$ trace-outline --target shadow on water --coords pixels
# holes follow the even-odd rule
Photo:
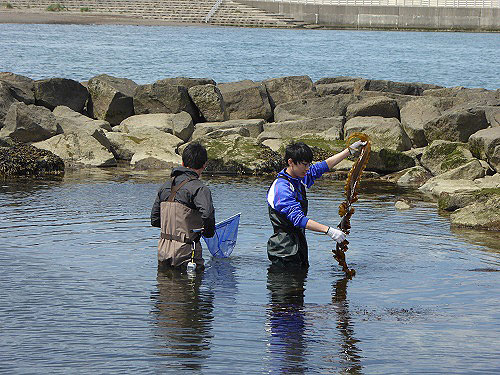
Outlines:
[[[267,312],[267,318],[271,336],[270,340],[269,351],[271,358],[272,373],[286,373],[303,374],[310,370],[306,364],[308,336],[306,320],[307,316],[304,304],[304,296],[306,288],[307,271],[298,271],[292,272],[274,269],[269,266],[268,271],[267,286],[270,300]],[[330,356],[329,361],[334,364],[338,373],[362,374],[360,350],[356,345],[360,342],[355,337],[350,315],[347,294],[348,279],[342,278],[332,283],[332,304],[337,314],[336,319],[331,319],[337,322],[336,327],[339,333],[340,341],[337,355]]]
[[[212,338],[211,325],[213,318],[213,293],[200,290],[202,285],[203,274],[198,274],[193,277],[174,269],[159,269],[157,273],[157,293],[153,293],[152,297],[155,301],[156,331],[155,335],[159,340],[159,347],[158,356],[169,357],[168,366],[193,370],[201,370],[204,362],[209,356],[208,352]]]

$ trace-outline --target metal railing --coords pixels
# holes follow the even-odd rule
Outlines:
[[[371,6],[398,6],[421,7],[442,7],[461,8],[465,7],[472,8],[500,8],[500,0],[257,0],[264,2],[271,2],[297,4],[330,5]]]
[[[204,22],[207,23],[209,22],[211,18],[215,13],[218,9],[221,4],[222,4],[223,0],[217,0],[208,13],[204,19]]]

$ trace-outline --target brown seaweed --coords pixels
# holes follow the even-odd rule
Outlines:
[[[345,185],[345,192],[344,190],[345,201],[340,204],[339,209],[339,216],[341,216],[341,221],[337,227],[345,233],[349,235],[351,226],[350,219],[355,210],[352,206],[358,199],[358,188],[362,173],[365,168],[370,156],[371,144],[368,136],[362,133],[352,133],[345,142],[348,148],[354,140],[358,139],[367,142],[361,149],[358,157],[348,174]],[[332,250],[334,257],[342,268],[345,273],[347,278],[351,279],[355,274],[355,269],[349,269],[345,259],[345,253],[348,249],[349,242],[346,239],[345,241],[336,245],[336,249]]]

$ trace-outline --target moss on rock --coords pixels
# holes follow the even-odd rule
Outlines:
[[[39,149],[30,145],[20,144],[16,144],[11,147],[0,147],[0,176],[36,176],[46,174],[60,174],[64,173],[64,161],[58,156],[49,151]]]

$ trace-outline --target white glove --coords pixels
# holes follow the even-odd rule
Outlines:
[[[342,243],[346,239],[346,235],[343,231],[330,227],[329,227],[327,232],[324,234],[326,234],[338,243]]]
[[[366,145],[366,143],[368,142],[359,140],[355,142],[348,147],[350,154],[352,155],[358,151],[358,149]]]

